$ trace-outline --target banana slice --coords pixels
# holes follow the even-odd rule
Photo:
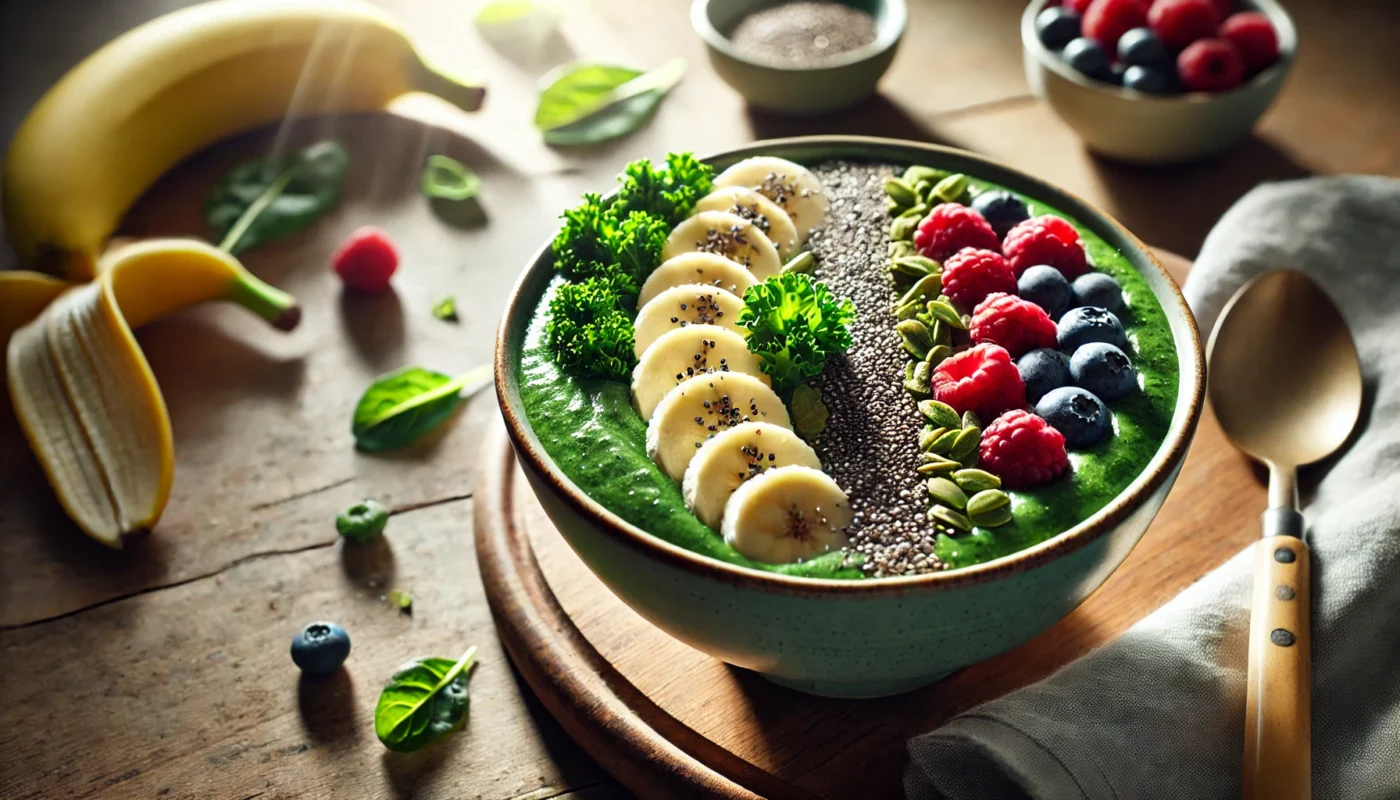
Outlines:
[[[747,288],[758,282],[748,270],[730,259],[712,253],[692,252],[679,255],[664,262],[654,270],[641,287],[638,302],[640,308],[666,289],[687,284],[701,284],[718,287],[742,298]]]
[[[802,561],[845,546],[848,540],[844,531],[854,519],[847,496],[828,475],[816,469],[795,464],[768,470],[743,483],[732,495],[725,506],[721,530],[726,542],[748,558],[770,564],[782,564]]]
[[[820,470],[822,465],[815,451],[789,428],[768,422],[753,421],[740,424],[715,435],[694,452],[682,481],[682,490],[688,508],[705,524],[718,531],[728,499],[746,481],[767,470],[794,465]]]
[[[737,296],[721,289],[697,284],[685,284],[662,292],[641,308],[635,321],[635,353],[640,358],[647,348],[664,334],[676,329],[694,325],[712,325],[732,331],[742,336],[748,336],[748,330],[736,324],[744,303]]]
[[[796,227],[799,244],[805,242],[812,230],[824,221],[829,205],[823,186],[813,173],[800,165],[777,157],[754,157],[740,161],[722,172],[714,181],[715,188],[738,186],[750,188],[767,197],[787,213]]]
[[[733,428],[756,423],[779,430],[791,429],[791,423],[787,410],[775,392],[759,379],[739,373],[716,373],[691,378],[672,389],[657,406],[648,426],[647,450],[650,457],[678,482],[687,476],[687,469],[707,441]]]
[[[765,385],[771,386],[771,380],[761,372],[759,359],[749,351],[743,337],[729,330],[713,325],[691,325],[666,333],[654,341],[641,356],[633,373],[631,389],[633,405],[643,419],[650,420],[657,406],[668,392],[687,379],[701,374],[735,372],[755,376]]]
[[[779,206],[765,196],[750,188],[742,186],[730,186],[715,190],[698,202],[695,208],[696,212],[711,211],[724,211],[750,220],[761,229],[775,245],[781,258],[786,260],[795,255],[799,244],[797,229],[789,215]]]
[[[756,280],[761,281],[780,272],[782,263],[775,246],[757,225],[740,216],[721,211],[703,211],[679,223],[668,236],[662,255],[664,261],[688,252],[709,252],[728,258],[747,268]]]

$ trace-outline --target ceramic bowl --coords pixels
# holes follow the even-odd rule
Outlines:
[[[1166,96],[1150,95],[1096,81],[1078,72],[1041,43],[1035,32],[1035,18],[1052,0],[1032,0],[1023,13],[1021,31],[1026,77],[1034,93],[1045,100],[1092,150],[1115,159],[1142,164],[1172,164],[1200,159],[1217,153],[1245,138],[1277,95],[1295,59],[1297,42],[1293,21],[1274,0],[1250,0],[1250,4],[1267,15],[1277,31],[1280,47],[1279,61],[1233,90],[1216,93],[1197,92]]]
[[[1105,508],[1064,533],[1013,555],[964,569],[929,575],[858,581],[795,578],[730,565],[670,544],[628,523],[589,497],[559,470],[534,433],[521,404],[518,366],[526,326],[553,273],[548,244],[540,249],[514,288],[499,331],[495,356],[496,389],[507,429],[529,483],[553,523],[590,569],[630,607],[675,638],[727,662],[756,671],[780,684],[826,696],[869,697],[900,693],[937,680],[955,670],[1013,648],[1055,624],[1101,584],[1134,547],[1161,506],[1176,477],[1201,412],[1204,377],[1203,356],[1195,323],[1176,285],[1141,242],[1110,217],[1076,197],[1028,175],[967,152],[932,145],[866,137],[820,136],[760,142],[707,159],[719,169],[749,156],[774,155],[809,164],[833,158],[927,164],[991,180],[1059,208],[1083,223],[1124,254],[1143,276],[1165,312],[1178,355],[1180,390],[1166,438],[1142,474]]]
[[[890,65],[907,24],[906,0],[847,0],[847,4],[871,12],[877,20],[876,40],[865,46],[834,57],[817,68],[798,68],[754,58],[735,47],[726,36],[748,13],[776,4],[776,0],[694,0],[691,9],[691,24],[706,45],[712,66],[725,82],[742,95],[754,107],[790,114],[814,114],[848,107],[871,95],[881,77]]]

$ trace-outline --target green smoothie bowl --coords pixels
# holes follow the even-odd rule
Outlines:
[[[862,137],[824,136],[765,141],[701,160],[685,153],[628,164],[615,191],[565,210],[559,234],[538,252],[513,291],[498,336],[494,371],[502,415],[528,481],[559,532],[609,589],[655,625],[695,648],[795,689],[826,696],[873,697],[905,692],[1014,647],[1050,627],[1099,587],[1136,544],[1167,497],[1201,414],[1205,371],[1198,331],[1177,287],[1141,242],[1093,206],[1040,180],[964,151],[910,142]]]

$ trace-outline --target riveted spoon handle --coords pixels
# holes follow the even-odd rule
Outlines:
[[[1310,693],[1311,689],[1310,628],[1310,551],[1302,539],[1283,535],[1263,537],[1255,546],[1253,599],[1250,633],[1242,796],[1247,800],[1299,800],[1310,798]]]

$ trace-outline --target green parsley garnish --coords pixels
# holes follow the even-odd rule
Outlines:
[[[853,341],[848,326],[854,320],[855,310],[850,300],[836,297],[826,285],[802,273],[791,272],[772,277],[748,289],[744,296],[745,308],[739,313],[738,324],[752,331],[747,341],[750,351],[761,358],[761,369],[772,378],[776,389],[783,392],[820,375],[829,355],[846,351]]]

